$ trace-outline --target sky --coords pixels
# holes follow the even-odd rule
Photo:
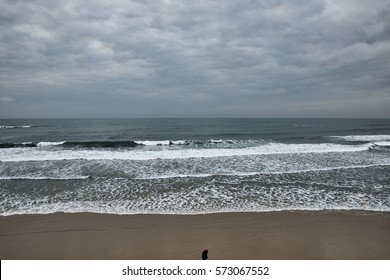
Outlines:
[[[390,0],[278,0],[202,1],[156,0],[146,1],[112,0],[108,1],[50,0],[0,0],[0,118],[135,117],[255,117],[270,118],[303,117],[390,118]]]

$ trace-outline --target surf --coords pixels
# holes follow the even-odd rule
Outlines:
[[[161,147],[157,150],[139,149],[132,150],[112,149],[114,150],[90,149],[85,148],[77,149],[62,149],[58,150],[48,149],[28,149],[19,147],[6,149],[0,149],[0,161],[7,162],[30,161],[70,160],[75,160],[79,159],[86,160],[138,160],[142,161],[147,160],[170,159],[205,158],[244,156],[282,154],[302,154],[311,153],[315,154],[328,153],[359,152],[368,151],[370,146],[368,144],[358,145],[344,145],[328,143],[316,144],[294,144],[272,143],[265,144],[251,147],[239,148],[196,148],[172,149]],[[55,146],[65,145],[66,143],[61,144],[58,142]],[[45,144],[44,147],[51,146]],[[126,141],[126,147],[128,146]]]

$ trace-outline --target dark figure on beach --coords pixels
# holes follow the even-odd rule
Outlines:
[[[202,253],[202,260],[207,260],[208,258],[208,250],[204,250]]]

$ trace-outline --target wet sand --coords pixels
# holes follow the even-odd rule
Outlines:
[[[0,217],[0,259],[7,259],[168,259],[200,259],[202,250],[209,249],[209,259],[299,259],[303,260],[316,259],[390,259],[390,213],[358,212],[349,211],[341,212],[313,212],[228,213],[199,215],[113,215],[84,213],[70,214],[59,213],[44,215],[25,215]]]

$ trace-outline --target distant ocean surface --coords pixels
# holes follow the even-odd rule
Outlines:
[[[390,119],[24,119],[0,119],[0,215],[86,212],[124,214],[152,213],[157,214],[196,214],[222,212],[255,212],[289,210],[366,210],[390,212]]]

